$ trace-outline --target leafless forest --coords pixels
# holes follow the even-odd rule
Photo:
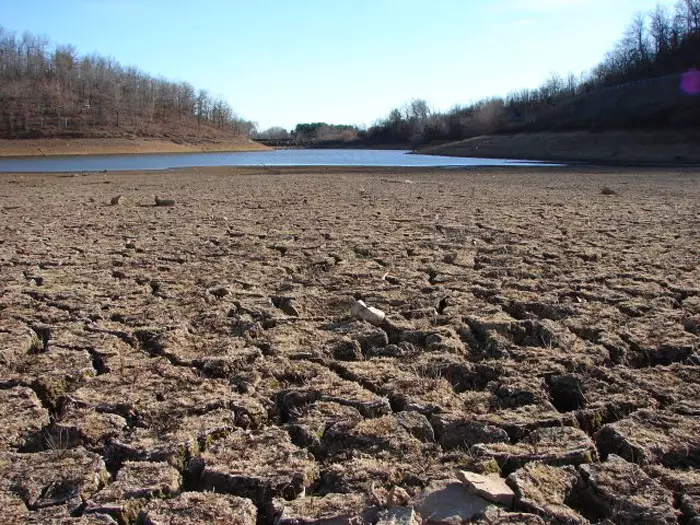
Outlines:
[[[172,138],[197,135],[219,137],[250,133],[253,124],[240,118],[225,101],[215,98],[185,82],[174,82],[152,76],[132,67],[123,66],[113,59],[95,55],[80,56],[72,46],[52,45],[47,39],[26,33],[19,36],[0,27],[0,137],[9,138],[65,136],[77,137],[150,136],[162,136]]]

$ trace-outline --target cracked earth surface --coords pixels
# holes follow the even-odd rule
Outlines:
[[[578,168],[447,170],[304,168],[272,170],[216,168],[147,173],[0,175],[0,405],[4,430],[0,435],[0,514],[2,523],[456,523],[700,523],[700,175],[692,170]],[[501,476],[513,493],[512,504],[472,495],[454,477],[458,470]],[[351,317],[350,306],[358,299],[388,314],[380,327]],[[155,195],[176,200],[175,206],[152,206]],[[602,195],[605,186],[618,195]]]

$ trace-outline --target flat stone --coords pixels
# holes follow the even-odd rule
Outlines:
[[[265,503],[266,498],[281,497],[292,499],[304,493],[318,476],[318,469],[314,460],[310,453],[293,445],[288,434],[279,428],[272,428],[255,432],[237,430],[221,439],[213,441],[201,455],[190,460],[188,468],[190,475],[201,484],[203,489],[236,495],[252,499],[261,504]]]
[[[468,522],[483,513],[489,504],[486,500],[469,492],[459,480],[449,480],[433,481],[411,502],[424,524],[447,525],[454,525]]]
[[[467,488],[470,493],[478,495],[489,501],[511,507],[514,499],[514,492],[499,475],[495,474],[485,476],[483,475],[467,471],[457,471],[457,477]]]
[[[40,431],[50,423],[48,411],[42,407],[41,403],[32,389],[19,386],[0,391],[0,405],[3,411],[3,431],[0,435],[0,450],[22,450],[41,446],[43,440]]]
[[[700,442],[697,438],[700,434],[700,418],[683,415],[667,411],[640,410],[627,418],[605,426],[593,436],[602,455],[613,454],[640,465],[660,463],[666,466],[689,467],[700,468]]]
[[[256,525],[257,517],[257,509],[251,500],[226,494],[218,494],[210,492],[185,492],[175,498],[163,500],[154,500],[140,513],[138,523],[145,525],[208,525],[212,524],[243,525]]]
[[[273,512],[275,523],[279,525],[353,525],[359,523],[372,523],[376,521],[378,509],[364,494],[328,494],[322,497],[313,496],[300,498],[290,501],[279,499],[273,500]]]
[[[536,462],[532,462],[508,476],[507,483],[513,490],[515,494],[515,507],[519,510],[541,516],[549,523],[561,525],[586,525],[590,522],[566,504],[572,494],[576,489],[580,479],[578,474],[573,467],[555,467]]]
[[[85,512],[111,515],[122,523],[130,523],[136,519],[140,511],[150,500],[158,498],[170,498],[179,494],[182,483],[182,478],[179,472],[165,463],[133,462],[128,462],[119,471],[115,481],[93,496],[87,503]]]

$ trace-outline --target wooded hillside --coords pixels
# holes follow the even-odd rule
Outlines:
[[[673,10],[658,6],[650,13],[637,13],[616,45],[596,67],[581,76],[570,74],[565,78],[553,73],[539,88],[520,90],[502,98],[498,97],[483,100],[468,106],[459,106],[447,112],[432,112],[424,100],[415,100],[392,112],[369,129],[364,138],[370,143],[410,143],[417,145],[432,141],[459,140],[482,135],[528,131],[582,130],[591,131],[610,130],[700,127],[700,0],[679,0]]]
[[[239,118],[228,104],[184,82],[174,82],[152,76],[132,67],[123,66],[113,59],[95,55],[81,57],[72,46],[53,45],[45,39],[25,33],[20,37],[0,27],[0,138],[55,137],[116,137],[133,136],[166,138],[173,140],[192,140],[223,139],[238,135],[248,135],[254,128],[253,123]]]

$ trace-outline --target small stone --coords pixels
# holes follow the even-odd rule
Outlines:
[[[500,476],[492,474],[487,476],[467,471],[457,471],[457,478],[466,486],[470,493],[478,495],[491,502],[502,504],[510,508],[512,506],[514,498],[514,492],[505,482]]]
[[[113,197],[112,198],[110,201],[110,205],[114,206],[119,205],[122,199],[122,195],[121,194]]]

